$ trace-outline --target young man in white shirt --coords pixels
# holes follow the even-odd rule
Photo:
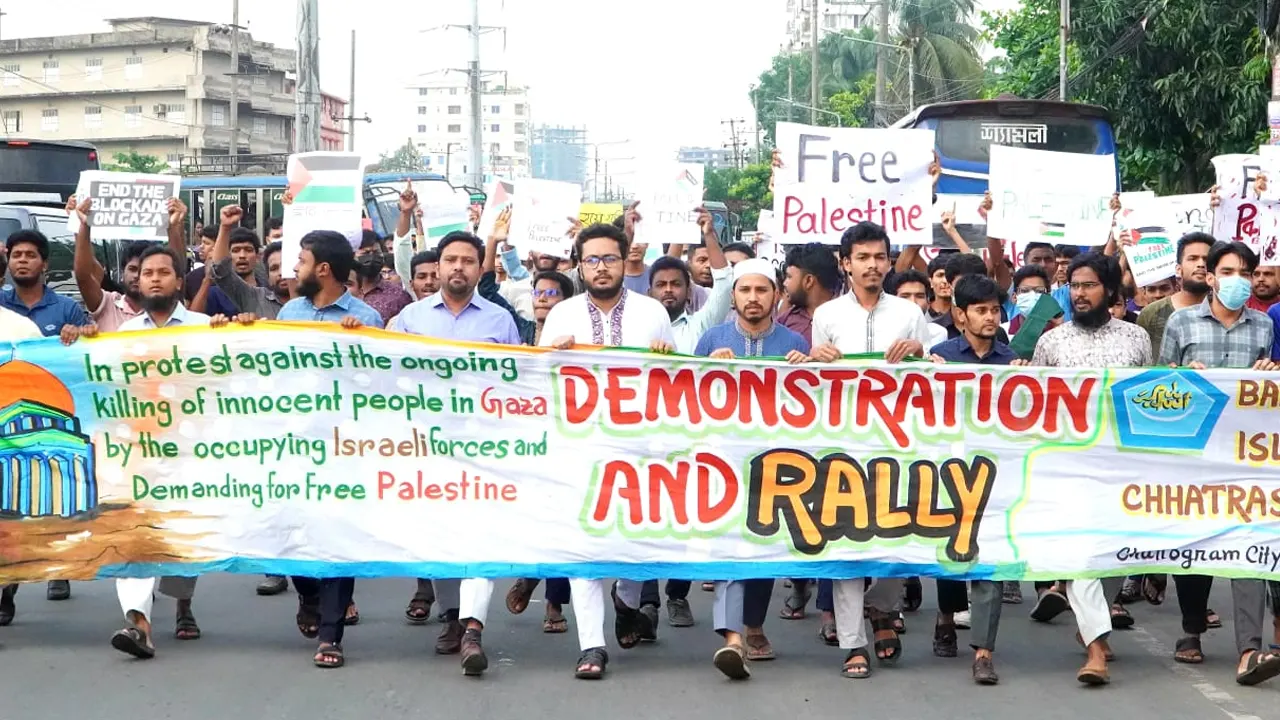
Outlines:
[[[658,352],[672,352],[675,346],[669,314],[662,304],[652,298],[626,290],[623,286],[624,262],[628,254],[628,240],[623,231],[611,225],[597,224],[584,229],[575,240],[575,251],[586,292],[563,301],[554,307],[546,317],[539,345],[567,349],[578,343],[612,347],[648,348]],[[608,661],[603,630],[605,615],[603,579],[570,579],[572,600],[576,613],[581,654],[574,674],[581,679],[601,679]],[[639,612],[642,583],[619,579],[613,593],[617,619],[615,630],[619,644],[625,649],[635,647],[645,635],[652,634],[649,618]]]
[[[812,336],[814,348],[810,354],[815,361],[829,363],[851,354],[883,353],[887,362],[897,363],[908,357],[923,357],[930,335],[926,316],[915,302],[887,294],[882,283],[889,270],[890,239],[882,226],[862,221],[844,232],[840,246],[841,263],[852,291],[824,304],[813,313]],[[870,589],[866,587],[866,578],[834,581],[833,589],[839,647],[849,651],[842,672],[846,677],[865,678],[871,673],[863,617],[864,601],[870,609],[876,657],[883,663],[894,663],[901,657],[902,647],[894,622],[894,611],[902,592],[902,579],[876,579]]]

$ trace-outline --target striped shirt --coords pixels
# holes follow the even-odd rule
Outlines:
[[[1208,368],[1249,368],[1258,360],[1270,357],[1274,336],[1274,327],[1270,318],[1265,314],[1247,307],[1229,328],[1213,315],[1210,298],[1199,305],[1178,310],[1171,315],[1166,325],[1160,353],[1160,363],[1185,366],[1197,361]]]

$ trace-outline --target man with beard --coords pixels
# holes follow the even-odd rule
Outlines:
[[[1272,265],[1259,267],[1254,271],[1253,285],[1253,291],[1248,303],[1249,308],[1265,313],[1274,305],[1280,302],[1280,267]]]
[[[34,230],[19,230],[10,235],[6,242],[9,270],[14,286],[0,291],[0,306],[13,311],[32,321],[46,337],[59,335],[65,325],[80,327],[88,324],[88,316],[74,300],[57,294],[46,285],[44,275],[48,267],[50,244],[43,234]]]
[[[486,247],[475,235],[457,230],[444,236],[436,247],[443,284],[441,291],[407,307],[387,329],[394,331],[458,341],[516,345],[522,344],[516,325],[507,310],[481,297],[476,291]],[[438,640],[435,651],[442,654],[461,653],[461,663],[464,674],[477,677],[487,669],[488,661],[482,646],[482,633],[494,587],[493,579],[470,578],[465,580],[440,580],[435,582],[435,595],[445,612],[445,628]]]
[[[268,276],[271,287],[259,287],[255,274],[255,268],[258,262],[258,238],[252,231],[239,227],[243,212],[239,206],[231,205],[220,209],[220,226],[217,239],[209,255],[209,263],[215,283],[243,313],[250,313],[262,319],[274,320],[288,298],[287,291],[281,293],[279,244],[274,244],[277,248],[274,275],[268,264]],[[264,254],[263,259],[270,262],[271,258]],[[277,594],[270,592],[259,592],[264,595]]]
[[[629,250],[627,235],[613,225],[597,224],[584,229],[575,240],[574,251],[587,292],[564,301],[553,308],[545,321],[539,345],[567,349],[580,342],[598,346],[644,348],[666,352],[675,347],[668,311],[657,300],[623,289],[624,262]],[[603,676],[608,659],[604,638],[604,581],[595,579],[570,579],[572,598],[577,611],[579,643],[581,652],[574,675],[581,679],[599,679]],[[613,598],[616,615],[615,634],[623,649],[635,648],[643,636],[654,634],[649,619],[639,612],[642,583],[619,579],[614,589]]]
[[[1213,236],[1200,232],[1193,232],[1185,235],[1177,242],[1176,273],[1181,282],[1180,291],[1150,304],[1139,314],[1137,324],[1148,333],[1152,344],[1152,357],[1160,354],[1165,327],[1174,311],[1201,305],[1210,291],[1207,282],[1206,259],[1215,242]]]
[[[1017,361],[1011,364],[1071,368],[1145,367],[1154,364],[1150,339],[1142,327],[1112,318],[1110,308],[1119,294],[1122,280],[1118,263],[1113,257],[1092,252],[1076,256],[1069,264],[1066,277],[1073,308],[1072,320],[1045,333],[1038,341],[1031,361]],[[1079,681],[1093,686],[1109,683],[1108,663],[1112,655],[1108,640],[1116,610],[1114,603],[1125,579],[1121,576],[1102,579],[1074,580],[1066,583],[1066,595],[1079,627],[1077,640],[1087,648],[1088,660],[1076,675]],[[1042,593],[1032,617],[1043,620],[1044,614],[1036,614],[1052,599],[1058,612],[1067,609],[1055,589]]]
[[[830,364],[849,354],[883,353],[887,363],[896,364],[908,357],[922,357],[929,335],[927,318],[915,303],[885,293],[882,282],[890,267],[890,239],[882,226],[864,221],[846,230],[841,239],[839,254],[852,291],[819,307],[813,314],[813,360]],[[876,579],[868,590],[866,578],[834,581],[834,610],[840,647],[848,650],[841,674],[851,678],[866,678],[871,673],[863,618],[864,604],[868,607],[873,630],[876,656],[882,664],[896,663],[902,655],[902,645],[895,627],[894,611],[902,596],[903,580],[894,578]]]
[[[787,308],[778,318],[780,324],[796,332],[811,342],[812,312],[835,297],[837,288],[841,285],[839,266],[829,247],[820,243],[810,243],[805,245],[794,247],[787,252],[785,276],[783,287]]]
[[[731,306],[733,270],[721,250],[711,214],[702,208],[698,208],[698,223],[702,231],[713,280],[713,284],[709,298],[697,312],[691,313],[688,307],[692,283],[690,270],[680,259],[667,256],[656,259],[650,270],[650,296],[659,301],[668,312],[675,340],[675,350],[682,354],[692,354],[703,334],[712,326],[722,323]]]
[[[355,253],[355,286],[352,294],[377,311],[386,324],[414,301],[401,284],[388,281],[382,275],[385,258],[380,241],[374,231],[365,229],[363,233],[360,247]]]

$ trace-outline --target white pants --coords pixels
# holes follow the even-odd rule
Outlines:
[[[866,631],[864,613],[864,597],[867,591],[865,578],[833,581],[833,604],[840,649],[850,650],[867,647],[869,642]],[[879,581],[872,579],[872,588]]]
[[[433,579],[431,581],[438,606],[446,611],[453,610],[460,610],[460,599],[461,579]]]
[[[1112,629],[1110,603],[1104,591],[1102,583],[1099,579],[1067,581],[1066,593],[1077,622],[1080,634],[1086,646],[1110,633]]]
[[[180,600],[192,600],[198,577],[189,577],[167,576],[160,578],[124,578],[116,580],[116,589],[121,608],[127,620],[130,612],[138,613],[151,622],[154,594],[157,590],[164,595]]]
[[[487,615],[495,584],[493,580],[481,578],[462,580],[459,585],[459,601],[457,606],[459,610],[459,619],[464,623],[469,620],[476,620],[483,626],[487,621]]]
[[[605,615],[606,580],[571,578],[570,583],[572,603],[581,650],[606,646],[604,631]],[[639,608],[643,584],[639,582],[619,579],[617,583],[617,594],[620,601],[629,608],[635,609]]]

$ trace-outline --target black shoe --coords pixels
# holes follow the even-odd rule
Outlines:
[[[477,629],[466,629],[463,635],[461,646],[461,666],[465,676],[479,676],[488,668],[488,661],[481,644],[481,631]]]
[[[69,599],[71,596],[71,591],[69,581],[65,580],[53,580],[48,582],[47,591],[47,599],[51,601],[60,601]]]
[[[272,596],[284,593],[288,590],[289,586],[288,580],[284,576],[268,575],[265,579],[256,586],[256,593],[261,596]]]

